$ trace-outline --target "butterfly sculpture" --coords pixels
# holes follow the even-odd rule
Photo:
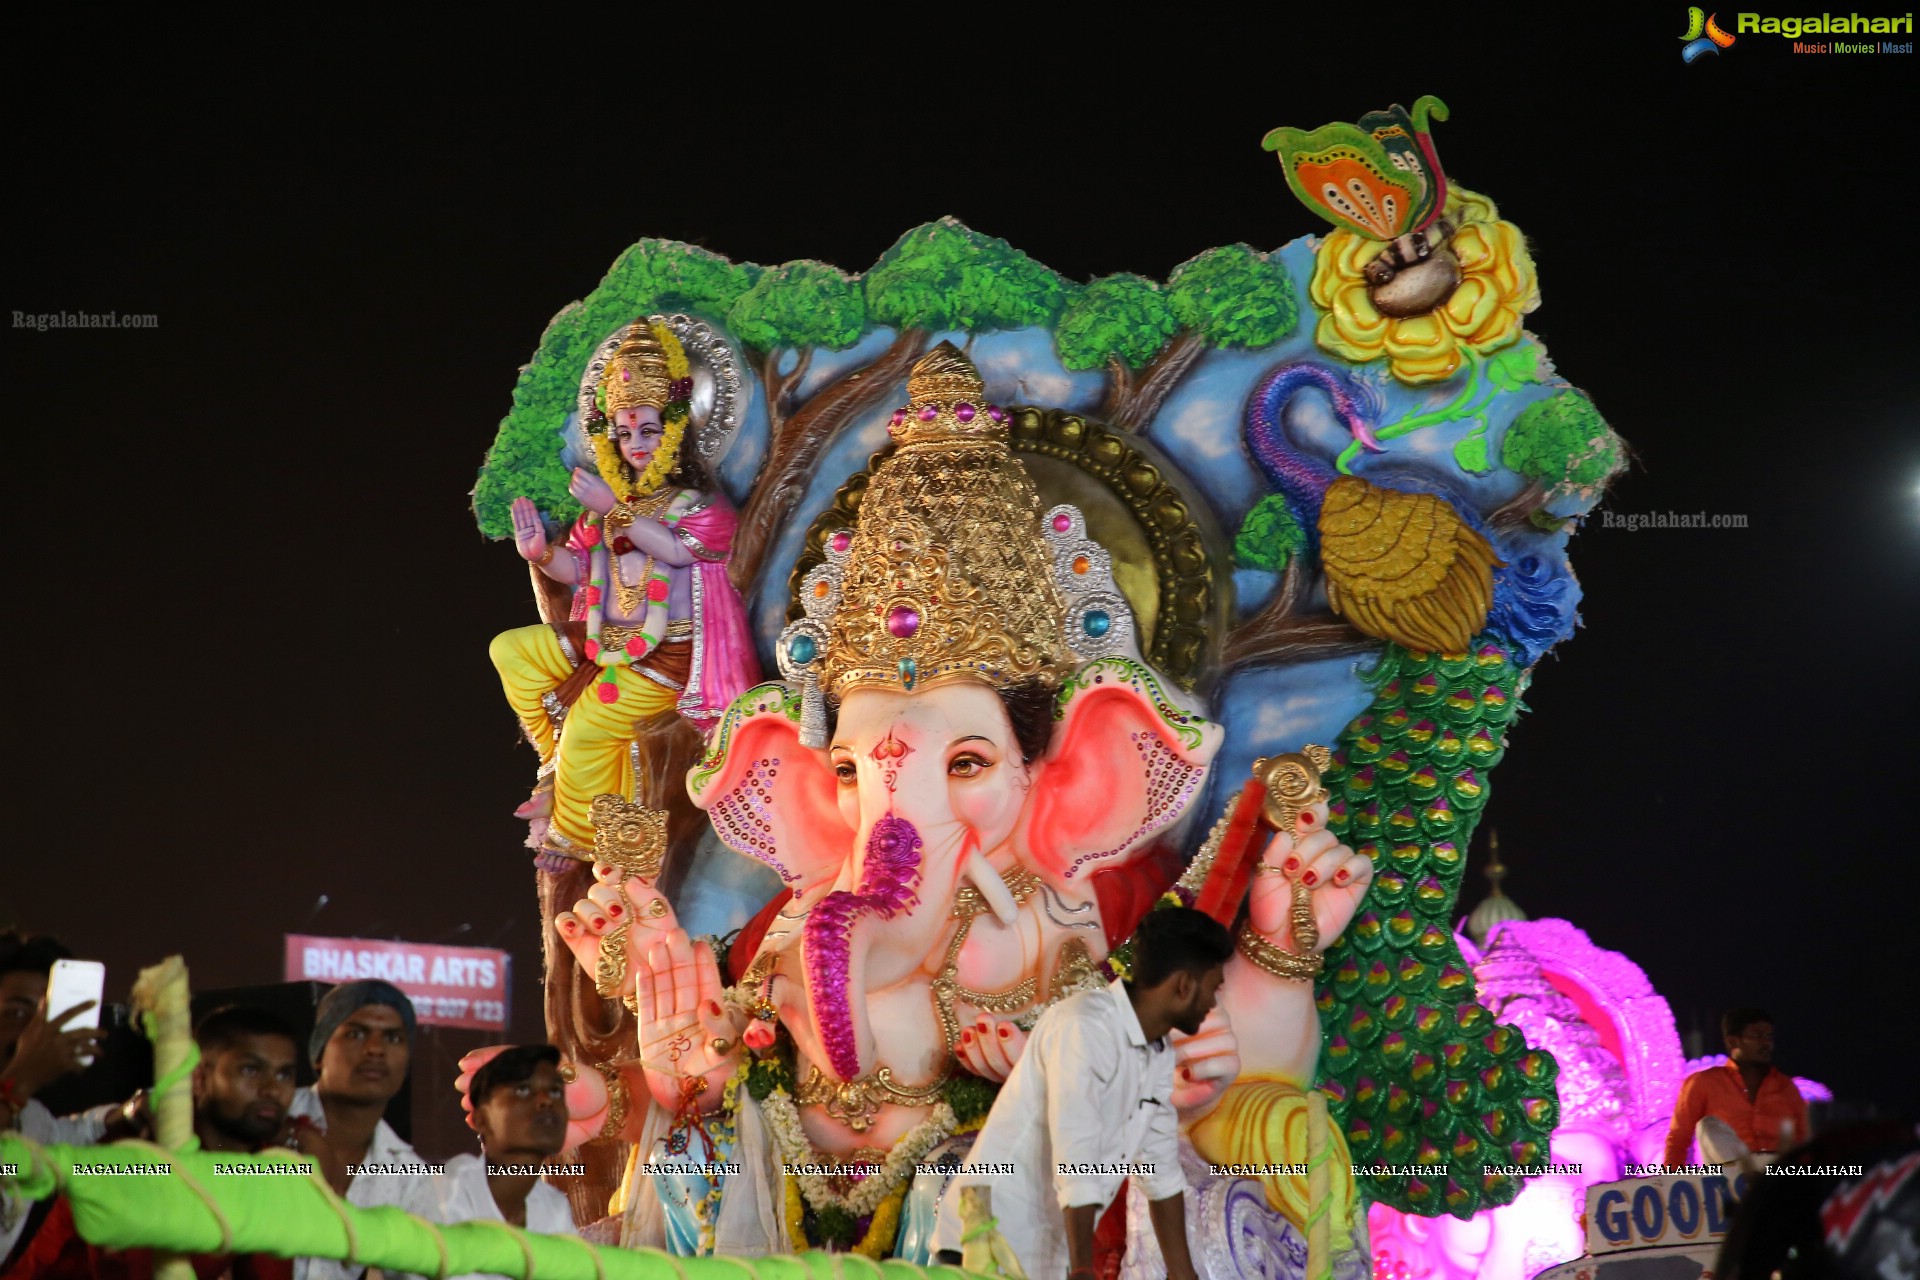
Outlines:
[[[1263,138],[1264,149],[1277,151],[1286,179],[1298,198],[1337,227],[1386,244],[1366,269],[1373,303],[1384,316],[1422,315],[1445,302],[1461,279],[1458,264],[1445,247],[1455,228],[1444,216],[1448,186],[1430,135],[1429,120],[1446,120],[1449,110],[1439,98],[1426,94],[1409,110],[1398,105],[1364,115],[1357,125],[1336,122],[1310,131],[1287,127],[1273,129]]]

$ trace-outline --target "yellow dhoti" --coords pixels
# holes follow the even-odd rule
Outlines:
[[[489,649],[508,700],[540,758],[542,782],[551,780],[553,793],[548,845],[590,858],[594,845],[590,803],[597,794],[633,795],[634,767],[632,747],[639,723],[676,707],[690,657],[690,644],[670,640],[648,658],[646,675],[627,664],[612,668],[613,685],[602,684],[603,670],[591,663],[580,665],[562,647],[562,631],[543,624],[507,631],[495,638]],[[580,629],[576,624],[566,642],[575,655],[581,654]],[[619,693],[613,701],[603,701],[599,691],[610,686]]]

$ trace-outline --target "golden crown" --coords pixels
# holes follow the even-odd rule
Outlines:
[[[824,745],[824,695],[837,701],[859,686],[909,690],[964,678],[1002,689],[1032,680],[1053,687],[1081,662],[1124,648],[1131,641],[1131,612],[1113,586],[1107,553],[1087,537],[1081,513],[1066,505],[1043,513],[1034,484],[1006,441],[1004,412],[982,405],[982,379],[962,354],[944,342],[916,365],[909,379],[911,407],[896,413],[892,428],[899,447],[875,469],[860,503],[856,527],[830,535],[825,558],[801,583],[804,616],[783,631],[777,651],[782,673],[804,685],[803,737]]]
[[[961,440],[1000,440],[1006,415],[1001,406],[985,404],[983,380],[971,362],[949,342],[943,342],[917,362],[908,376],[909,406],[895,410],[889,425],[890,435],[901,445]]]
[[[620,410],[648,406],[663,410],[669,402],[672,380],[667,352],[651,324],[644,318],[634,322],[618,349],[608,360],[601,378],[605,411],[609,416]]]

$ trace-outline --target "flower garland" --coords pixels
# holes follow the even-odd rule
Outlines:
[[[800,1198],[818,1214],[836,1211],[856,1220],[871,1215],[872,1221],[859,1249],[878,1239],[883,1249],[892,1239],[877,1230],[884,1216],[897,1224],[900,1201],[917,1164],[926,1154],[955,1131],[957,1121],[951,1108],[944,1102],[936,1104],[927,1119],[904,1135],[888,1154],[879,1172],[862,1180],[844,1195],[833,1190],[821,1174],[789,1172],[792,1168],[809,1166],[819,1159],[801,1124],[797,1106],[784,1088],[774,1088],[763,1102],[764,1114],[787,1172],[790,1233],[801,1218],[790,1211]],[[882,1213],[890,1200],[891,1212]],[[797,1228],[803,1238],[804,1226]]]
[[[731,1153],[737,1134],[735,1118],[738,1110],[740,1089],[746,1083],[753,1064],[751,1058],[743,1057],[741,1064],[724,1086],[720,1109],[705,1122],[713,1146]],[[716,1179],[705,1196],[690,1207],[699,1227],[699,1255],[713,1256],[716,1245],[716,1217],[725,1189],[724,1179]]]
[[[904,1183],[892,1191],[875,1210],[868,1227],[850,1251],[876,1261],[887,1255],[898,1235],[900,1214],[908,1188]],[[786,1179],[786,1191],[789,1241],[796,1254],[816,1247],[805,1233],[802,1193],[796,1179],[789,1175]]]
[[[691,379],[689,361],[682,344],[666,325],[650,325],[665,354],[669,381],[668,403],[661,409],[663,436],[647,468],[636,478],[621,453],[605,416],[603,387],[596,397],[596,418],[585,426],[595,455],[596,469],[623,503],[655,491],[678,462],[678,457],[690,420]]]

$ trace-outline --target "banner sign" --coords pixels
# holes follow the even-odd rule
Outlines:
[[[1590,1186],[1587,1190],[1585,1222],[1588,1254],[1597,1256],[1623,1250],[1673,1246],[1699,1246],[1717,1241],[1727,1233],[1738,1188],[1729,1186],[1728,1180],[1717,1173],[1707,1176],[1690,1175],[1644,1177]]]
[[[511,958],[502,950],[365,939],[320,937],[286,934],[285,981],[313,981],[341,983],[370,978],[386,980],[411,998],[420,1024],[506,1032]]]

